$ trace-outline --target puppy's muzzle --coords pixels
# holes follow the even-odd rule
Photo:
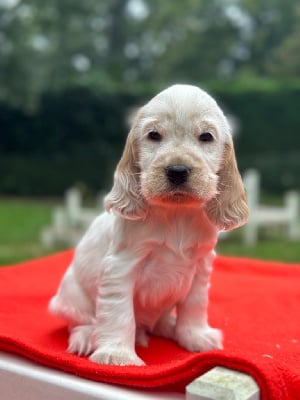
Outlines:
[[[177,186],[184,184],[188,179],[191,169],[184,165],[171,165],[167,167],[166,168],[166,175],[168,179],[169,182],[174,185]]]

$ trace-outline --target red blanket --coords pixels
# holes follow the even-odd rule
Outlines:
[[[187,383],[213,367],[218,365],[235,369],[252,375],[261,387],[261,400],[283,400],[300,399],[300,266],[233,258],[218,257],[215,262],[210,295],[211,299],[209,309],[210,322],[214,326],[223,329],[225,339],[223,351],[214,351],[202,353],[191,353],[181,348],[171,341],[153,337],[148,348],[137,347],[137,352],[148,364],[144,367],[122,367],[97,365],[86,358],[66,353],[67,339],[67,331],[65,323],[47,312],[47,305],[50,298],[55,292],[62,275],[72,256],[72,251],[67,251],[56,255],[32,261],[12,267],[0,269],[0,349],[21,355],[42,364],[94,380],[137,387],[167,389],[182,391]]]

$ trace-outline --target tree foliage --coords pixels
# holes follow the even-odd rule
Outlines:
[[[163,85],[177,80],[195,82],[215,79],[234,79],[251,76],[297,76],[300,70],[299,47],[300,14],[298,0],[200,0],[164,2],[157,0],[49,0],[42,2],[38,0],[0,0],[0,99],[31,109],[38,101],[42,93],[49,90],[60,90],[73,85],[97,88],[109,92],[123,90],[128,87],[137,88],[159,83]]]

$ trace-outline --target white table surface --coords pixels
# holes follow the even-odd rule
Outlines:
[[[0,400],[70,400],[107,400],[123,400],[127,399],[134,400],[142,399],[149,400],[165,400],[176,399],[181,400],[185,399],[185,394],[166,392],[155,392],[131,389],[123,387],[92,381],[36,364],[24,358],[20,357],[0,351]]]

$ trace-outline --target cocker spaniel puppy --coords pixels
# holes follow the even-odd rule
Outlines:
[[[229,126],[226,119],[214,99],[201,89],[188,85],[174,85],[160,93],[139,110],[127,139],[125,149],[116,169],[112,189],[105,199],[106,212],[96,218],[76,248],[74,258],[63,278],[57,293],[50,302],[50,311],[67,320],[69,327],[69,351],[81,355],[89,355],[92,361],[103,364],[136,365],[144,364],[135,351],[135,342],[146,347],[148,340],[148,334],[157,335],[175,340],[181,346],[193,352],[222,349],[222,335],[220,331],[209,326],[207,316],[208,288],[218,231],[232,229],[244,224],[249,216],[245,192],[237,166]]]

